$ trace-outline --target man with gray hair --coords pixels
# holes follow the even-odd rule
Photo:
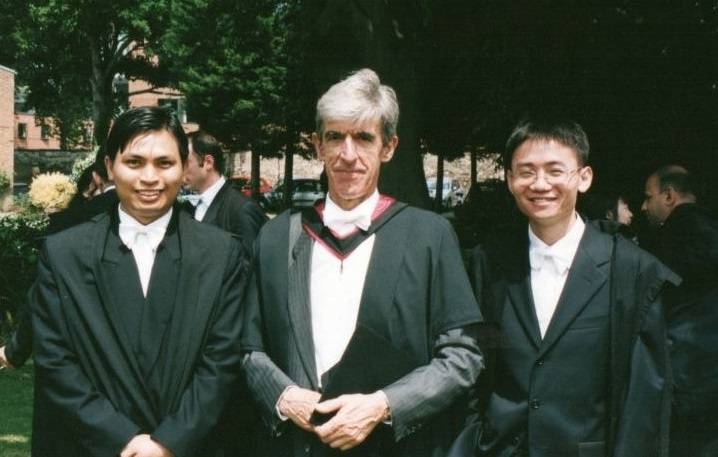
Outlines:
[[[395,92],[381,83],[374,72],[365,68],[334,85],[321,97],[317,105],[317,131],[312,138],[318,158],[323,161],[328,181],[328,198],[303,212],[285,212],[265,225],[255,242],[255,277],[248,298],[242,340],[244,355],[243,368],[250,390],[271,433],[261,451],[268,456],[330,456],[349,449],[357,456],[415,457],[443,455],[461,418],[456,406],[475,382],[483,364],[475,336],[481,317],[462,263],[456,238],[448,222],[437,215],[411,207],[377,191],[380,164],[390,161],[399,141],[396,132],[399,112]]]
[[[705,457],[718,455],[718,420],[715,416],[714,406],[718,401],[718,293],[718,222],[708,211],[697,204],[690,173],[683,166],[667,165],[656,170],[646,181],[645,196],[642,208],[647,218],[657,229],[658,236],[655,255],[683,278],[683,282],[667,298],[667,317],[671,364],[673,375],[673,394],[671,428],[671,456]]]

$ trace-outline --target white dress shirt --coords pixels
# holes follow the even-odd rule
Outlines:
[[[545,243],[535,235],[529,225],[529,256],[531,268],[531,286],[536,313],[538,320],[541,336],[543,338],[554,314],[563,289],[572,263],[585,229],[585,225],[580,217],[576,216],[568,231],[563,237],[550,246]]]
[[[201,194],[199,195],[199,199],[196,206],[194,217],[197,221],[202,221],[209,207],[219,191],[225,183],[226,179],[221,175],[217,182],[216,182]]]
[[[143,294],[146,297],[157,248],[164,237],[168,225],[172,215],[172,208],[164,215],[147,225],[143,225],[124,211],[119,204],[118,208],[119,216],[119,235],[124,244],[131,249],[136,263],[140,278]]]
[[[320,243],[314,242],[311,263],[310,295],[313,338],[318,379],[340,360],[355,330],[366,275],[376,235],[371,235],[346,257],[342,259],[338,258],[335,253]],[[367,230],[371,222],[371,217],[379,200],[379,194],[376,190],[373,195],[350,211],[343,210],[327,196],[323,216],[324,223],[339,236],[345,236],[359,228]]]

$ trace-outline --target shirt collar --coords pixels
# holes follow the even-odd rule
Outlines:
[[[201,194],[199,195],[199,199],[205,206],[209,207],[209,206],[216,196],[217,194],[224,185],[226,181],[225,177],[220,175],[220,178],[211,186]]]
[[[351,210],[344,210],[335,203],[327,193],[325,207],[323,213],[323,223],[332,230],[343,235],[357,228],[367,231],[371,224],[372,216],[375,209],[379,201],[379,192],[375,189],[371,196]]]
[[[549,246],[534,234],[529,224],[528,232],[529,238],[529,256],[532,269],[540,269],[543,264],[542,258],[551,258],[553,261],[558,273],[561,274],[569,268],[572,262],[579,245],[585,229],[585,224],[581,218],[575,214],[575,219],[568,231],[565,235],[553,244]]]

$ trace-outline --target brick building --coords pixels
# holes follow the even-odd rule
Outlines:
[[[6,210],[11,202],[11,194],[14,163],[14,146],[13,142],[14,130],[14,93],[15,87],[14,83],[15,75],[15,71],[6,67],[0,65],[0,172],[10,179],[10,189],[0,192],[0,210]]]

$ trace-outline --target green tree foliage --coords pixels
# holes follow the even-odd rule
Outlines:
[[[276,2],[257,0],[239,2],[231,0],[176,0],[170,12],[170,24],[163,38],[161,60],[167,64],[178,82],[178,87],[186,97],[188,110],[193,120],[219,139],[232,150],[249,149],[260,154],[272,154],[278,151],[281,139],[281,109],[284,99],[285,66],[282,56],[284,42],[283,32],[279,26]]]
[[[117,74],[142,79],[159,86],[167,81],[167,75],[154,59],[153,48],[159,30],[163,30],[169,8],[169,0],[30,0],[17,3],[15,10],[16,64],[20,81],[29,87],[28,104],[36,109],[38,116],[55,118],[63,137],[74,138],[81,132],[85,120],[90,116],[94,124],[95,141],[101,144],[107,133],[111,120],[117,109],[118,100],[113,90],[113,80]]]

